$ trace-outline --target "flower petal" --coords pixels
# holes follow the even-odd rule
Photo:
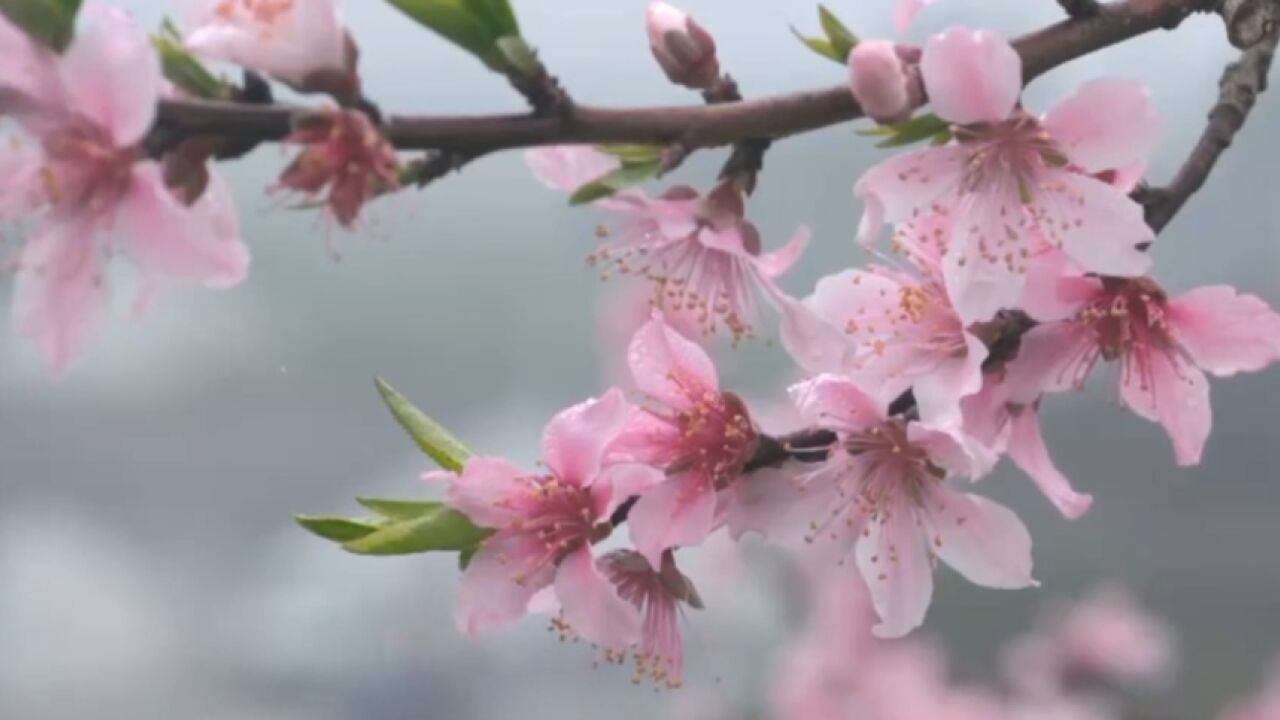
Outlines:
[[[959,427],[964,423],[960,404],[962,399],[981,390],[983,382],[982,365],[988,355],[988,349],[984,343],[971,333],[964,332],[966,350],[962,355],[948,358],[939,363],[930,371],[916,378],[912,384],[921,420],[934,426]]]
[[[1066,518],[1075,519],[1082,517],[1091,507],[1093,500],[1092,496],[1078,493],[1057,467],[1048,453],[1041,431],[1038,411],[1032,407],[1027,407],[1019,414],[1012,416],[1007,450],[1010,457],[1023,471],[1027,473],[1043,493]]]
[[[886,406],[860,387],[852,379],[832,374],[823,374],[811,380],[791,386],[788,391],[799,412],[809,422],[815,425],[849,433],[861,432],[884,421],[886,417]]]
[[[1007,119],[1015,108],[1022,91],[1022,65],[1020,57],[1007,40],[989,31],[955,27],[929,38],[924,47],[920,67],[926,90],[935,113],[952,123],[964,125],[982,122],[998,122]]]
[[[503,458],[471,457],[466,462],[461,473],[457,475],[430,474],[426,479],[445,479],[449,484],[446,503],[468,516],[475,524],[498,529],[512,518],[511,499],[528,492],[528,486],[519,480],[529,474],[513,463]]]
[[[1196,289],[1170,300],[1166,309],[1170,326],[1183,347],[1201,368],[1214,375],[1229,376],[1237,373],[1258,371],[1280,358],[1280,317],[1261,299],[1253,295],[1241,294],[1229,286],[1210,286]]]
[[[693,400],[708,392],[718,392],[718,379],[714,364],[703,349],[670,328],[658,313],[635,334],[629,348],[628,360],[634,380],[639,390],[655,400],[675,409],[686,409],[692,406]]]
[[[873,635],[883,639],[898,638],[906,635],[922,623],[930,603],[933,590],[933,570],[914,512],[905,499],[900,499],[884,512],[884,516],[868,523],[863,537],[858,540],[855,551],[857,564],[870,592],[871,598],[881,622],[873,628]]]
[[[700,544],[712,530],[716,506],[716,493],[709,479],[694,473],[685,473],[647,491],[632,509],[627,521],[631,529],[631,537],[636,548],[655,567],[660,566],[663,550],[679,546],[694,546]]]
[[[216,0],[186,0],[184,17],[185,45],[195,53],[207,58],[226,61],[272,75],[296,86],[302,86],[314,74],[324,70],[345,72],[347,61],[346,34],[336,0],[295,0],[282,6],[282,11],[268,15],[255,14],[251,6],[247,9]]]
[[[1021,306],[1031,317],[1041,322],[1064,320],[1074,316],[1095,297],[1103,291],[1100,278],[1087,276],[1076,269],[1064,253],[1053,249],[1034,258],[1028,266],[1028,274]]]
[[[979,496],[955,492],[940,484],[932,487],[924,503],[927,524],[933,534],[933,552],[946,563],[973,583],[990,588],[1016,589],[1037,585],[1032,576],[1031,538],[1025,526],[1011,510]]]
[[[899,33],[906,32],[909,28],[917,14],[925,7],[932,3],[934,0],[897,0],[894,15],[894,21],[896,29]]]
[[[619,596],[614,586],[597,568],[589,548],[583,546],[562,560],[556,572],[554,587],[565,620],[577,636],[586,641],[608,649],[624,649],[639,641],[641,619],[636,607]]]
[[[152,125],[160,95],[162,76],[158,57],[147,35],[124,11],[101,5],[93,5],[85,12],[91,22],[80,30],[61,58],[58,69],[67,98],[75,112],[105,128],[118,148],[138,142]]]
[[[1146,86],[1138,81],[1120,78],[1102,78],[1085,83],[1073,95],[1051,110],[1043,120],[1043,126],[1074,164],[1093,174],[1110,170],[1119,171],[1148,161],[1159,139],[1163,124]]]
[[[857,236],[859,242],[868,246],[876,242],[886,222],[892,224],[908,220],[929,210],[940,198],[960,185],[969,149],[959,144],[940,147],[931,147],[895,156],[870,168],[857,181],[854,188],[855,196],[866,203]]]
[[[1087,377],[1081,373],[1090,369],[1088,364],[1079,362],[1079,358],[1096,348],[1097,341],[1088,328],[1074,322],[1053,322],[1035,327],[1022,336],[1017,357],[1007,364],[1005,380],[1007,397],[1010,401],[1023,404],[1034,402],[1043,393],[1080,389]]]
[[[812,234],[808,227],[799,227],[784,246],[775,251],[761,255],[753,262],[764,277],[771,279],[778,277],[788,271],[799,259],[809,244]]]
[[[1094,178],[1065,170],[1055,170],[1039,184],[1033,195],[1032,210],[1046,239],[1060,248],[1086,271],[1099,274],[1129,277],[1142,275],[1150,270],[1151,256],[1142,249],[1154,241],[1154,231],[1146,224],[1143,208],[1126,194],[1115,187]]]
[[[589,486],[598,474],[607,448],[619,435],[631,414],[631,407],[620,390],[613,388],[599,398],[590,400],[571,407],[557,414],[546,426],[542,442],[543,460],[560,481],[577,486]]]
[[[1127,406],[1140,416],[1161,424],[1165,429],[1173,444],[1177,461],[1180,465],[1189,466],[1198,464],[1211,429],[1212,421],[1208,382],[1199,369],[1174,357],[1172,353],[1153,349],[1129,355],[1120,378],[1121,396]]]
[[[1016,307],[1022,296],[1026,281],[1025,264],[1022,254],[1032,240],[1015,178],[1000,177],[993,179],[991,187],[967,194],[954,210],[950,230],[953,244],[943,259],[943,276],[952,304],[964,324],[988,321],[1003,308]]]
[[[485,541],[473,557],[461,579],[454,617],[459,631],[472,638],[509,624],[525,616],[533,596],[552,583],[555,568],[549,563],[540,563],[546,552],[541,542],[530,533],[506,534],[500,533]]]

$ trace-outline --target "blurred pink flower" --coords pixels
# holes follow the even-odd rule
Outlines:
[[[1107,587],[1081,602],[1055,611],[1048,615],[1037,632],[1019,639],[1007,649],[1004,660],[1006,673],[1016,688],[1035,696],[1053,696],[1091,687],[1130,689],[1160,684],[1171,676],[1176,659],[1174,635],[1164,623],[1146,613],[1129,593],[1117,587]]]
[[[1019,305],[1030,257],[1057,246],[1088,271],[1119,276],[1137,276],[1148,270],[1151,260],[1142,249],[1154,238],[1140,207],[1120,189],[1091,175],[1140,164],[1152,149],[1161,124],[1142,85],[1124,80],[1097,80],[1086,85],[1042,119],[1018,108],[1022,82],[1021,59],[1007,41],[988,31],[953,28],[926,41],[920,67],[933,111],[954,126],[955,143],[908,152],[871,168],[859,179],[854,192],[867,203],[858,236],[863,243],[873,243],[885,223],[907,222],[936,213],[944,215],[943,266],[946,287],[959,315],[967,322],[987,321],[1000,309]]]
[[[639,639],[640,618],[634,607],[622,598],[594,563],[591,545],[609,535],[608,515],[625,495],[615,492],[615,483],[645,483],[652,471],[644,467],[606,468],[603,463],[606,450],[624,426],[632,409],[618,390],[563,411],[548,423],[542,443],[546,474],[529,474],[506,460],[478,457],[469,459],[461,474],[429,473],[429,477],[449,482],[448,504],[467,515],[474,523],[497,531],[481,545],[462,577],[455,619],[461,631],[471,636],[503,626],[524,616],[535,593],[553,584],[562,615],[561,630],[607,648],[627,648]]]
[[[721,392],[714,364],[702,349],[673,330],[657,315],[638,331],[629,348],[629,362],[635,384],[648,403],[637,409],[610,451],[611,457],[665,469],[666,480],[644,491],[628,518],[635,547],[654,567],[659,565],[664,551],[678,546],[692,546],[701,543],[714,528],[718,493],[736,481],[755,446],[757,435],[744,403],[733,394]]]
[[[622,216],[622,226],[617,238],[594,252],[590,261],[607,276],[614,272],[642,277],[654,285],[655,302],[665,310],[686,314],[708,335],[724,327],[735,340],[754,335],[761,299],[776,306],[782,296],[774,280],[793,265],[808,244],[809,230],[801,228],[785,247],[773,253],[762,253],[761,235],[745,217],[741,194],[728,185],[722,185],[706,198],[687,186],[674,187],[658,198],[650,199],[640,190],[627,190],[593,203],[598,207]],[[588,146],[561,146],[530,151],[525,155],[536,176],[549,186],[570,193],[618,168],[619,161]],[[609,231],[601,226],[599,233],[608,237]]]
[[[333,216],[343,228],[351,229],[364,205],[382,192],[399,187],[399,167],[395,150],[362,112],[354,110],[339,110],[310,117],[286,138],[287,142],[306,146],[301,153],[285,170],[276,187],[314,196],[328,189],[326,204]]]
[[[894,18],[895,25],[898,32],[906,32],[909,28],[918,13],[923,9],[934,2],[934,0],[897,0]]]
[[[1280,716],[1280,662],[1276,667],[1268,684],[1256,697],[1244,702],[1231,705],[1220,715],[1220,720],[1277,720]]]
[[[671,82],[694,89],[705,90],[716,84],[720,78],[715,39],[690,16],[669,3],[655,0],[648,5],[646,13],[646,27],[653,56]]]
[[[793,398],[812,425],[834,430],[840,439],[824,464],[789,481],[786,474],[754,473],[744,480],[743,500],[730,510],[730,527],[737,535],[750,530],[784,538],[802,522],[815,552],[832,552],[840,562],[852,551],[881,621],[873,630],[877,637],[901,637],[922,623],[932,595],[935,559],[943,561],[974,583],[993,588],[1020,588],[1033,586],[1030,536],[1021,522],[1009,509],[977,496],[955,492],[943,483],[949,473],[978,478],[989,469],[992,459],[961,437],[920,424],[887,417],[885,403],[876,400],[847,378],[824,375],[791,388]]]
[[[1170,436],[1180,465],[1198,464],[1212,423],[1207,372],[1220,377],[1260,370],[1280,358],[1280,318],[1263,300],[1225,286],[1202,287],[1171,299],[1151,278],[1101,278],[1064,272],[1054,277],[1039,278],[1029,286],[1025,306],[1030,315],[1044,322],[1024,336],[1017,359],[1009,365],[1009,381],[1021,394],[1080,388],[1099,360],[1119,362],[1118,384],[1121,399],[1134,413],[1161,424]]]
[[[240,240],[238,222],[229,192],[216,176],[196,202],[188,207],[166,187],[159,164],[142,158],[138,145],[152,125],[161,87],[160,65],[148,38],[122,11],[93,5],[83,13],[87,21],[62,56],[35,51],[20,58],[30,72],[21,86],[5,85],[0,74],[0,103],[17,96],[15,116],[40,143],[40,153],[20,151],[6,159],[7,169],[0,177],[0,219],[16,220],[40,213],[19,255],[13,312],[17,329],[40,344],[52,371],[60,374],[90,341],[105,312],[108,298],[104,262],[114,253],[126,257],[143,273],[144,288],[135,307],[139,312],[159,289],[184,280],[222,288],[243,281],[248,269],[249,253]]]
[[[354,73],[354,49],[343,26],[339,0],[183,0],[181,16],[187,47],[196,54],[210,59],[226,61],[271,75],[299,89],[331,91],[339,95],[351,94],[358,89]]]

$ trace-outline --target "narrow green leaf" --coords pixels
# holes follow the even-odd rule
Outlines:
[[[509,0],[463,0],[464,5],[468,7],[477,17],[483,18],[484,24],[488,27],[498,36],[518,36],[520,31],[517,19]]]
[[[494,23],[483,14],[477,13],[472,6],[476,0],[386,0],[393,6],[420,24],[474,55],[494,71],[505,73],[509,69],[507,62],[496,42],[502,37],[511,34],[500,26],[506,23]]]
[[[479,548],[479,543],[477,545],[460,551],[458,557],[459,569],[464,571],[468,568],[470,563],[476,552]]]
[[[934,144],[943,144],[952,138],[951,124],[931,113],[926,113],[895,124],[857,130],[860,135],[882,138],[876,145],[881,148],[894,148],[930,140]]]
[[[388,523],[374,532],[344,544],[343,548],[355,554],[383,556],[415,554],[436,551],[463,551],[473,548],[490,535],[492,530],[477,527],[464,515],[448,507],[441,506],[412,519]]]
[[[569,200],[572,205],[586,204],[602,198],[610,196],[621,190],[640,184],[656,176],[661,167],[661,159],[654,159],[637,162],[625,162],[617,169],[579,188],[574,193]]]
[[[76,18],[81,5],[81,0],[0,0],[0,13],[34,40],[54,51],[60,53],[69,45],[74,35]]]
[[[226,99],[229,95],[228,86],[220,80],[186,49],[182,42],[175,36],[176,30],[167,19],[160,33],[152,37],[152,43],[161,59],[164,76],[179,87],[197,97],[209,99]]]
[[[835,14],[823,5],[819,5],[818,10],[821,27],[826,35],[831,48],[836,54],[838,61],[843,63],[847,62],[850,52],[858,43],[858,37],[844,25]]]
[[[656,145],[626,144],[597,145],[599,151],[618,158],[624,162],[631,162],[629,163],[656,161],[661,159],[664,147]]]
[[[847,63],[847,56],[841,57],[836,49],[831,45],[830,41],[824,38],[807,36],[799,32],[796,28],[792,27],[791,29],[794,35],[811,50],[817,54],[823,57],[843,65]]]
[[[396,521],[410,520],[436,510],[443,505],[437,501],[415,501],[369,498],[359,497],[356,502],[385,519]]]
[[[377,521],[363,520],[339,517],[295,515],[295,520],[301,527],[322,538],[340,543],[346,543],[368,536],[378,530],[382,525]]]
[[[376,377],[375,382],[379,393],[397,421],[427,455],[437,462],[442,468],[456,472],[461,471],[466,461],[473,454],[461,442],[442,426],[418,409],[383,379]]]

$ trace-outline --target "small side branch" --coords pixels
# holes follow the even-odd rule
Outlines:
[[[1059,4],[1070,18],[1080,18],[1093,16],[1098,14],[1102,9],[1101,5],[1098,0],[1058,0]]]
[[[1219,99],[1209,114],[1206,128],[1186,161],[1171,182],[1163,188],[1149,188],[1140,192],[1137,198],[1145,205],[1148,224],[1158,232],[1164,229],[1194,194],[1201,189],[1222,155],[1232,144],[1236,136],[1244,126],[1260,94],[1266,90],[1269,74],[1280,37],[1280,31],[1273,27],[1259,43],[1242,53],[1239,59],[1227,66],[1221,79]]]

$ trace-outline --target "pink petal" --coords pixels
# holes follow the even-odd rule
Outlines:
[[[165,186],[159,166],[152,161],[135,164],[130,190],[118,207],[116,220],[122,249],[150,281],[194,281],[217,287],[227,287],[243,281],[248,273],[249,254],[240,237],[238,220],[232,198],[224,182],[216,175],[211,175],[209,186],[194,206],[186,207]]]
[[[1163,124],[1146,86],[1138,81],[1119,78],[1102,78],[1085,83],[1069,98],[1050,111],[1043,121],[1044,127],[1074,164],[1092,173],[1125,169],[1148,161],[1160,137]]]
[[[999,458],[982,444],[964,435],[955,427],[933,427],[920,422],[913,422],[908,425],[908,438],[912,444],[926,452],[932,462],[952,474],[977,479],[991,472]]]
[[[667,326],[660,315],[656,315],[636,333],[629,347],[628,360],[634,380],[639,390],[655,400],[675,409],[686,409],[692,405],[691,397],[697,397],[708,392],[718,392],[718,377],[713,363],[704,350]]]
[[[1007,119],[1015,108],[1022,90],[1022,70],[1021,59],[1008,41],[989,31],[954,27],[930,38],[925,44],[920,66],[926,90],[935,113],[953,123],[962,125],[983,122],[998,122]]]
[[[459,631],[470,637],[475,637],[509,624],[525,616],[534,595],[552,583],[555,569],[550,563],[537,564],[546,552],[541,542],[532,534],[497,534],[483,543],[462,575],[454,616]],[[525,570],[535,568],[531,573]]]
[[[577,636],[586,641],[607,649],[624,649],[639,641],[641,619],[636,607],[621,598],[612,584],[597,569],[589,548],[582,547],[563,559],[556,573],[554,587],[565,620]]]
[[[666,481],[666,473],[662,470],[652,466],[634,463],[628,463],[606,467],[594,487],[598,487],[604,482],[610,490],[607,495],[609,501],[605,507],[601,509],[599,515],[603,517],[609,515],[619,505],[633,496],[637,496]]]
[[[799,412],[810,424],[850,433],[862,432],[886,420],[886,406],[848,378],[832,374],[824,374],[816,378],[792,386],[788,391]]]
[[[978,496],[955,492],[940,484],[933,487],[925,501],[927,524],[931,531],[933,545],[932,550],[939,558],[973,583],[990,588],[1015,589],[1037,585],[1032,576],[1031,538],[1026,528],[1014,513],[1003,506]]]
[[[1056,322],[1039,325],[1023,335],[1017,356],[1006,365],[1005,384],[1008,400],[1027,405],[1044,393],[1079,389],[1086,378],[1077,374],[1076,360],[1098,343],[1087,327],[1071,322]]]
[[[547,425],[542,441],[543,460],[561,482],[578,486],[590,485],[599,472],[606,449],[622,430],[631,414],[631,407],[619,389],[613,388],[601,397],[571,407],[557,414]]]
[[[909,28],[917,14],[925,7],[933,2],[933,0],[897,0],[894,15],[894,21],[896,29],[899,33],[906,32]]]
[[[692,473],[685,473],[647,491],[632,509],[628,519],[631,530],[631,537],[636,548],[655,567],[660,566],[662,551],[674,547],[699,545],[712,530],[716,506],[716,493],[708,479]]]
[[[88,344],[104,317],[108,301],[103,262],[92,221],[45,221],[28,238],[21,254],[13,304],[14,321],[19,332],[35,340],[44,351],[50,372],[56,375],[62,374]]]
[[[858,241],[865,245],[873,245],[886,223],[894,224],[909,220],[928,210],[947,193],[956,189],[962,180],[965,163],[970,151],[960,144],[938,147],[931,147],[899,155],[878,164],[866,171],[855,184],[854,195],[866,202],[858,233]]]
[[[1033,318],[1041,322],[1048,322],[1072,318],[1102,291],[1102,283],[1099,278],[1086,276],[1076,269],[1064,253],[1055,250],[1043,254],[1032,260],[1028,267],[1028,274],[1021,306]]]
[[[36,211],[44,199],[40,174],[44,159],[27,144],[19,144],[11,138],[0,137],[0,221],[14,221],[22,219]]]
[[[798,260],[808,246],[812,233],[808,227],[802,227],[798,229],[783,247],[773,252],[761,255],[755,262],[757,269],[767,278],[775,278],[787,272]]]
[[[1033,210],[1047,239],[1064,250],[1068,256],[1085,270],[1094,273],[1126,277],[1138,276],[1150,271],[1151,256],[1139,248],[1144,247],[1154,240],[1154,233],[1146,223],[1142,207],[1119,189],[1094,178],[1065,170],[1054,170],[1039,185],[1034,193]]]
[[[619,159],[599,151],[588,145],[563,145],[538,148],[526,151],[524,159],[536,177],[550,188],[572,194],[581,187],[614,171],[621,165]]]
[[[955,245],[943,259],[943,272],[946,288],[956,312],[964,324],[989,321],[1002,309],[1016,307],[1024,292],[1026,276],[1002,257],[985,257],[981,246],[991,238],[1005,238],[1011,230],[1006,217],[1019,217],[1021,205],[1014,193],[990,191],[971,196],[957,208],[952,227],[956,235]]]
[[[1211,429],[1212,419],[1208,384],[1203,372],[1187,363],[1177,360],[1168,352],[1150,350],[1126,359],[1126,366],[1121,374],[1121,396],[1128,407],[1142,417],[1160,423],[1166,430],[1174,446],[1176,459],[1180,465],[1189,466],[1198,464]]]
[[[318,71],[346,71],[346,34],[339,10],[339,0],[296,0],[284,6],[284,11],[267,17],[255,14],[252,8],[234,7],[228,12],[228,4],[219,0],[185,0],[186,10],[183,16],[186,46],[193,52],[206,58],[226,61],[269,74],[295,85],[302,85]]]
[[[606,462],[624,462],[663,465],[671,460],[673,449],[678,447],[684,437],[678,424],[645,408],[633,407],[623,430],[608,448]]]
[[[967,350],[963,355],[949,358],[940,363],[930,372],[924,374],[914,380],[913,388],[921,419],[925,422],[935,426],[958,427],[964,423],[960,405],[962,399],[981,390],[983,382],[982,366],[989,353],[985,343],[966,331],[964,337]]]
[[[843,371],[852,361],[852,349],[845,333],[824,319],[809,306],[790,298],[780,301],[780,337],[782,345],[801,368],[812,373]]]
[[[117,146],[124,147],[138,142],[151,127],[159,98],[162,79],[159,59],[146,33],[123,11],[102,5],[92,5],[84,12],[92,21],[80,29],[60,60],[59,74],[73,110],[105,128]]]
[[[502,458],[472,457],[467,460],[462,472],[458,475],[444,478],[450,482],[446,503],[468,516],[476,524],[493,528],[505,526],[512,516],[510,501],[512,497],[528,492],[528,486],[519,479],[529,475],[515,464]]]
[[[797,464],[780,468],[768,468],[745,475],[728,490],[730,501],[726,514],[729,533],[735,539],[740,539],[748,533],[758,533],[776,544],[797,543],[809,533],[814,522],[829,516],[836,485],[827,478],[802,478],[803,467]]]
[[[1258,371],[1280,358],[1280,317],[1261,299],[1253,295],[1241,294],[1229,286],[1210,286],[1196,289],[1170,300],[1167,306],[1168,320],[1181,345],[1201,368],[1215,375],[1228,376],[1241,372]]]
[[[856,547],[857,565],[869,589],[872,601],[881,622],[873,628],[873,635],[883,639],[890,639],[904,636],[923,623],[933,591],[933,570],[914,512],[905,499],[900,499],[884,512],[884,516],[869,523],[862,538],[858,540]]]
[[[1093,496],[1076,492],[1070,482],[1055,465],[1047,450],[1041,431],[1038,411],[1032,407],[1027,407],[1019,414],[1012,416],[1007,451],[1014,463],[1029,475],[1042,492],[1066,518],[1075,519],[1082,517],[1092,506]]]

